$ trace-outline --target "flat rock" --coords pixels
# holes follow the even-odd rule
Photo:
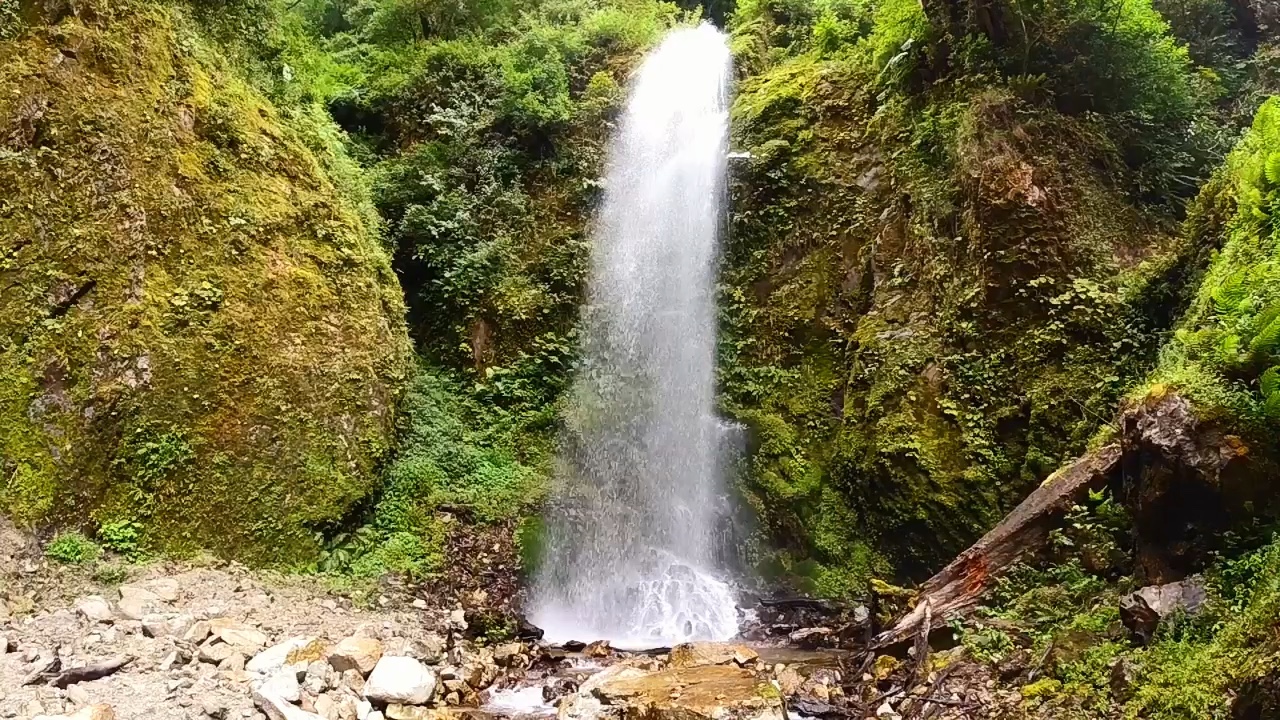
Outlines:
[[[91,595],[80,599],[76,604],[76,611],[92,622],[108,622],[114,619],[114,614],[108,601],[98,595]]]
[[[704,642],[683,643],[672,648],[670,652],[670,666],[678,668],[684,668],[708,665],[723,665],[734,664],[745,666],[757,660],[759,656],[757,652],[744,645],[738,644]]]
[[[302,674],[310,663],[323,657],[326,650],[326,643],[314,636],[296,636],[256,654],[246,665],[246,671],[268,674],[286,666],[297,674]]]
[[[383,644],[378,640],[370,638],[352,636],[339,641],[332,651],[329,657],[329,662],[336,671],[341,672],[353,669],[358,670],[363,676],[371,673],[383,655]]]
[[[121,596],[118,605],[121,615],[131,620],[140,620],[160,607],[163,602],[159,596],[147,589],[137,585],[124,585],[119,588]]]
[[[363,695],[371,701],[382,704],[396,703],[400,704],[417,705],[425,704],[430,700],[436,685],[435,675],[419,661],[408,657],[384,656],[378,662],[366,682]]]
[[[287,669],[280,669],[266,680],[256,685],[256,690],[266,695],[282,699],[288,702],[298,702],[301,698],[301,688],[295,674]]]
[[[643,718],[652,720],[783,720],[784,714],[781,697],[777,690],[750,671],[727,665],[704,665],[690,668],[671,668],[663,671],[620,674],[607,679],[595,686],[563,699],[558,713],[561,720],[622,720],[626,718]]]
[[[247,624],[224,618],[217,618],[209,621],[211,634],[229,645],[256,650],[267,646],[270,639],[265,633]]]

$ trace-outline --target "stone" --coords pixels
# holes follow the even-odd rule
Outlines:
[[[357,670],[352,669],[342,672],[339,682],[341,686],[348,689],[356,696],[362,696],[365,685],[365,680],[363,675]]]
[[[757,652],[744,645],[708,642],[694,642],[677,645],[670,650],[670,666],[675,667],[695,667],[705,665],[722,665],[735,664],[742,666],[755,662],[759,656]]]
[[[144,588],[151,592],[164,602],[172,603],[178,600],[180,592],[180,585],[177,579],[171,578],[159,578],[150,580],[138,584]]]
[[[245,668],[246,660],[245,655],[239,652],[233,651],[228,657],[218,664],[218,669],[229,671],[234,673],[243,672]]]
[[[114,614],[109,603],[102,596],[92,595],[80,599],[76,604],[76,611],[92,622],[111,622],[114,618]]]
[[[223,618],[217,618],[209,621],[211,634],[229,645],[256,650],[267,646],[269,642],[269,637],[261,631],[246,624]]]
[[[137,585],[124,585],[119,588],[121,597],[118,603],[118,607],[121,615],[130,620],[140,620],[147,615],[155,611],[162,602],[159,596],[149,590]]]
[[[383,644],[376,639],[352,636],[345,638],[337,643],[329,657],[329,664],[340,673],[353,669],[358,670],[363,676],[371,673],[383,654]]]
[[[338,720],[337,704],[327,695],[318,695],[313,704],[313,711],[327,720]]]
[[[61,715],[53,716],[40,714],[34,715],[34,720],[115,720],[116,716],[114,710],[110,705],[102,704],[96,704],[84,708],[70,715]]]
[[[454,713],[449,711],[419,706],[414,706],[398,704],[392,704],[387,707],[385,715],[389,720],[453,720],[458,716]]]
[[[182,634],[182,640],[189,643],[198,644],[202,643],[209,637],[211,630],[209,621],[205,620],[197,620]]]
[[[254,702],[269,720],[324,720],[318,715],[302,710],[281,698],[256,689],[253,693]]]
[[[498,665],[506,667],[517,664],[524,651],[524,646],[522,643],[514,642],[499,645],[493,649],[493,654],[494,660]]]
[[[66,697],[76,705],[89,705],[91,702],[91,698],[87,690],[82,683],[76,683],[66,688]]]
[[[585,646],[582,652],[586,656],[592,658],[602,658],[610,656],[613,652],[609,640],[597,640]]]
[[[286,669],[280,669],[264,681],[256,684],[255,690],[267,695],[285,700],[291,703],[300,701],[301,695],[301,688],[294,673]]]
[[[16,648],[16,643],[6,635],[0,634],[0,655],[7,654]]]
[[[216,665],[227,659],[234,651],[231,646],[220,642],[211,642],[201,646],[198,652],[197,657],[200,661]]]
[[[718,720],[725,717],[740,720],[781,720],[785,717],[780,695],[750,671],[730,665],[704,665],[645,672],[634,667],[628,667],[595,684],[584,682],[578,693],[562,699],[558,713],[560,720],[588,720],[594,718],[614,720],[641,717],[651,720]]]
[[[822,627],[812,627],[810,628],[803,628],[790,633],[789,638],[792,643],[803,649],[815,649],[832,644],[833,632],[830,628]]]
[[[151,638],[176,637],[183,637],[193,626],[195,622],[190,615],[150,614],[141,618],[141,627],[144,635]]]
[[[409,657],[383,656],[379,661],[367,679],[364,690],[364,696],[371,701],[382,704],[398,703],[403,704],[425,704],[430,700],[436,685],[436,679],[433,673],[417,660]]]
[[[1149,642],[1161,621],[1177,610],[1191,616],[1198,614],[1206,602],[1206,593],[1203,580],[1200,576],[1193,576],[1180,581],[1161,585],[1145,587],[1121,599],[1120,608],[1121,620],[1139,642],[1145,644]]]
[[[298,674],[304,673],[309,663],[322,658],[326,650],[326,644],[315,636],[296,636],[262,651],[253,657],[246,665],[246,671],[268,674],[287,666]]]
[[[366,720],[385,720],[385,717],[383,713],[375,710],[375,711],[369,713]]]
[[[214,699],[204,699],[201,704],[201,710],[204,715],[215,720],[225,720],[229,713],[228,708],[218,700]]]
[[[357,720],[366,720],[369,715],[373,710],[372,704],[365,700],[361,700],[357,702],[356,710],[357,712]]]
[[[305,676],[302,684],[305,689],[317,695],[326,691],[331,685],[331,681],[334,671],[328,662],[318,660],[309,664],[305,672]]]

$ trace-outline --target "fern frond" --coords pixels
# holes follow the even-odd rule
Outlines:
[[[1231,333],[1227,333],[1221,337],[1217,344],[1217,354],[1220,361],[1225,364],[1230,365],[1238,364],[1240,360],[1240,353],[1241,339],[1237,334]]]
[[[1265,325],[1259,325],[1259,330],[1250,343],[1250,351],[1256,358],[1261,359],[1268,357],[1280,351],[1280,315],[1272,317]]]
[[[1213,291],[1212,298],[1216,311],[1222,314],[1228,314],[1237,310],[1242,302],[1248,299],[1249,292],[1245,286],[1246,270],[1242,269],[1225,279],[1221,285]]]
[[[1280,421],[1280,393],[1276,393],[1267,397],[1263,407],[1264,411],[1268,418],[1276,421]]]
[[[1280,185],[1280,152],[1273,152],[1268,157],[1265,163],[1264,173],[1265,177],[1269,184],[1273,186]]]
[[[1259,381],[1261,391],[1264,397],[1269,397],[1280,394],[1280,366],[1273,366],[1264,371],[1260,377]]]

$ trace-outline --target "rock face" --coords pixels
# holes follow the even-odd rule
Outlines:
[[[24,291],[0,303],[0,333],[24,349],[0,354],[0,435],[6,438],[4,466],[23,470],[0,496],[0,506],[20,524],[80,522],[102,503],[118,517],[147,518],[146,537],[160,549],[190,549],[194,541],[222,555],[262,561],[303,556],[316,548],[311,527],[342,516],[374,486],[376,464],[392,441],[394,408],[410,361],[402,295],[360,191],[332,172],[346,161],[334,148],[309,147],[310,139],[334,131],[327,120],[281,112],[232,69],[208,63],[180,44],[172,18],[164,13],[126,13],[102,28],[77,17],[42,16],[38,9],[23,19],[26,30],[8,44],[0,73],[0,137],[16,139],[5,150],[21,160],[0,165],[6,203],[0,233],[7,241],[6,284]],[[80,58],[119,48],[112,65],[50,60],[63,32],[85,33]],[[47,141],[33,142],[27,108],[37,108]]]
[[[430,701],[436,685],[435,675],[421,663],[413,658],[384,656],[377,663],[365,684],[364,696],[375,703],[390,704],[422,705]]]
[[[558,712],[560,720],[644,719],[653,720],[783,720],[784,712],[780,695],[777,690],[750,671],[725,665],[704,665],[696,667],[674,668],[656,672],[646,672],[631,668],[624,668],[596,683],[585,683],[578,693],[563,699]]]

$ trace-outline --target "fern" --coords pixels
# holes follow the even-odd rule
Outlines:
[[[1264,174],[1269,185],[1274,186],[1280,185],[1280,152],[1273,152],[1268,157],[1265,163]]]
[[[1260,316],[1258,326],[1259,330],[1250,343],[1250,351],[1257,359],[1262,359],[1280,351],[1280,313],[1272,313],[1269,307],[1267,312]]]
[[[1249,292],[1245,285],[1246,271],[1242,269],[1228,277],[1223,282],[1212,294],[1212,298],[1216,311],[1221,314],[1228,314],[1239,309],[1241,303],[1248,299]]]
[[[1260,387],[1263,396],[1269,398],[1280,393],[1280,366],[1273,366],[1264,371],[1259,379]]]
[[[1217,353],[1220,361],[1226,365],[1232,365],[1237,364],[1240,360],[1240,351],[1241,339],[1237,334],[1231,333],[1226,333],[1219,341],[1217,347]]]
[[[1267,397],[1263,407],[1265,413],[1268,418],[1276,421],[1280,421],[1280,393],[1276,393]]]

